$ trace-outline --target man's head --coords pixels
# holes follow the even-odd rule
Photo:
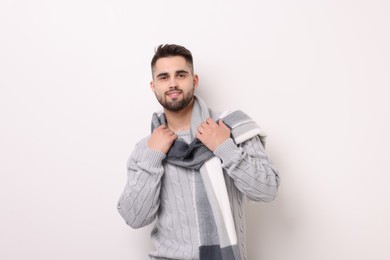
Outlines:
[[[155,53],[152,59],[151,63],[152,75],[154,79],[154,72],[156,63],[158,59],[163,58],[169,57],[180,56],[184,58],[191,69],[191,73],[194,73],[193,59],[192,54],[189,50],[182,46],[174,44],[161,44],[155,49]]]
[[[193,60],[191,52],[182,46],[166,44],[167,45],[159,45],[156,49],[151,62],[153,80],[150,82],[150,86],[160,104],[167,110],[177,112],[185,108],[192,103],[194,96],[194,91],[198,84],[198,76],[194,74],[193,65]]]

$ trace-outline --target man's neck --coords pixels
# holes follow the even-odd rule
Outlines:
[[[194,103],[194,98],[189,105],[183,109],[179,111],[172,111],[164,109],[164,112],[166,117],[168,128],[173,131],[182,131],[187,130],[190,128],[192,112],[193,107]]]

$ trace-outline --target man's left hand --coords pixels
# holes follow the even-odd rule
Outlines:
[[[219,120],[217,124],[212,118],[209,118],[199,126],[198,129],[196,136],[207,148],[214,152],[217,148],[220,145],[229,138],[230,138],[230,129],[226,126],[222,120]]]

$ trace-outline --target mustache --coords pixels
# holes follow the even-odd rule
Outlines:
[[[173,88],[172,88],[165,92],[165,94],[169,94],[173,92],[182,92],[182,90],[176,87],[175,87]]]

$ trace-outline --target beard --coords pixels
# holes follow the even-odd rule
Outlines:
[[[189,105],[193,99],[194,95],[194,87],[187,93],[183,93],[183,91],[177,88],[171,89],[170,91],[181,91],[183,94],[183,99],[179,100],[178,98],[172,99],[171,101],[167,101],[166,96],[166,95],[169,91],[163,94],[165,95],[162,95],[164,96],[155,94],[158,101],[164,108],[168,110],[173,112],[177,112],[183,109]]]

